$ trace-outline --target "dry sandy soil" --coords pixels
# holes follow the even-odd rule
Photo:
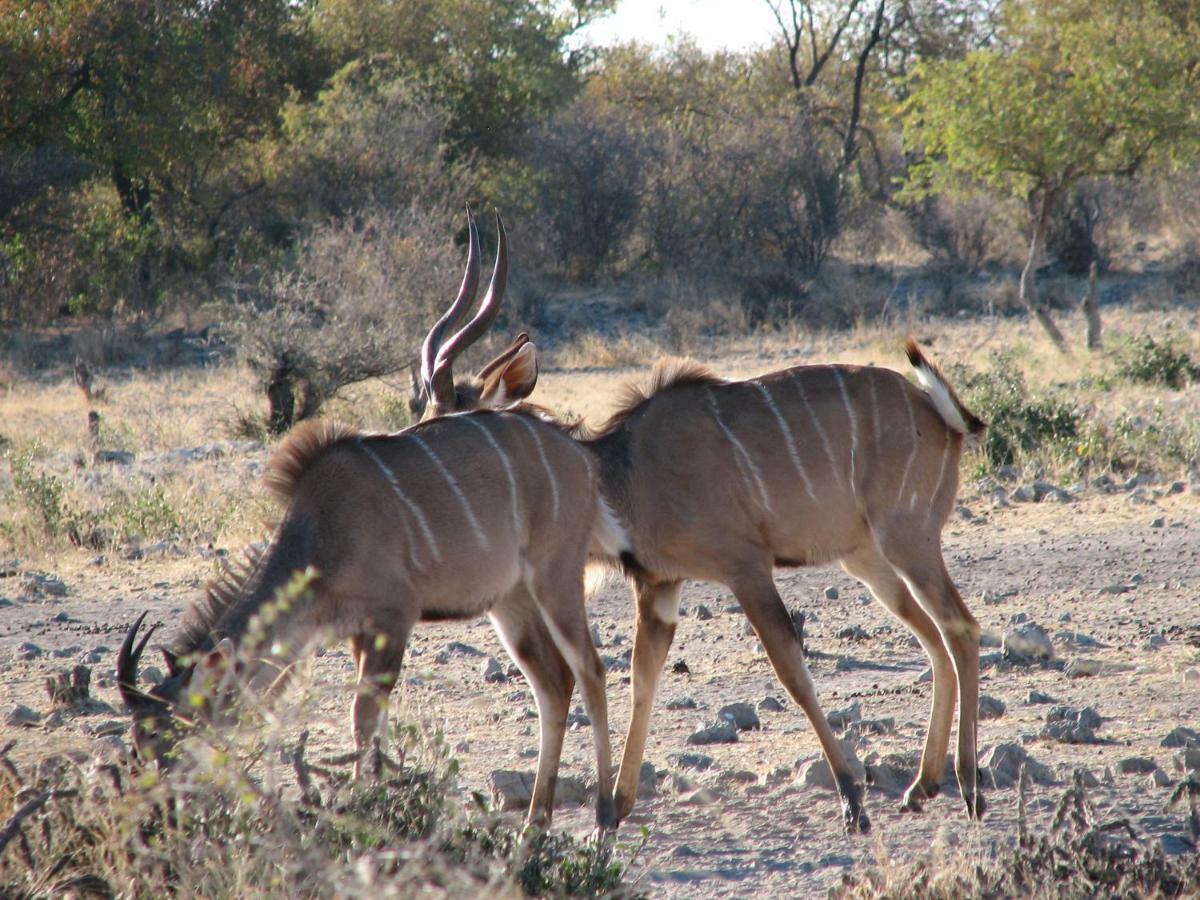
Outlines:
[[[944,539],[949,568],[985,630],[983,692],[1003,702],[1007,711],[980,723],[981,748],[1012,742],[1048,768],[1057,784],[1035,784],[1028,796],[1032,825],[1046,829],[1056,801],[1077,766],[1098,778],[1091,795],[1103,818],[1126,818],[1143,838],[1179,853],[1187,830],[1183,811],[1164,811],[1180,752],[1160,745],[1175,726],[1200,726],[1200,488],[1181,473],[1182,490],[1168,478],[1133,490],[1084,487],[1069,502],[996,504],[990,487],[965,482]],[[656,794],[641,799],[622,836],[632,842],[643,825],[650,833],[637,870],[649,894],[686,897],[812,895],[871,865],[905,863],[931,853],[935,859],[988,856],[1017,837],[1017,791],[1011,787],[988,790],[989,813],[981,824],[970,823],[951,785],[918,816],[897,813],[898,796],[883,786],[870,788],[867,801],[875,829],[867,836],[843,836],[835,794],[803,783],[807,763],[819,756],[815,738],[799,710],[787,699],[727,589],[697,582],[685,588],[681,621],[658,697],[646,758],[658,769]],[[0,680],[4,714],[18,701],[46,714],[45,678],[94,650],[95,694],[120,709],[109,673],[124,629],[142,609],[171,629],[211,569],[210,552],[187,548],[133,558],[71,550],[29,555],[6,568],[0,581]],[[857,739],[856,754],[865,762],[921,748],[930,696],[922,651],[857,582],[835,568],[780,571],[778,581],[787,604],[804,611],[814,679],[826,711],[858,702],[863,720],[895,720]],[[441,723],[462,764],[466,788],[485,790],[488,774],[497,769],[532,770],[537,735],[533,699],[519,676],[502,685],[484,683],[481,658],[460,651],[436,658],[454,640],[508,663],[489,625],[482,621],[421,627],[413,637],[403,689],[397,691],[392,711]],[[304,716],[321,753],[349,750],[350,660],[345,648],[335,647],[313,662]],[[834,357],[899,365],[900,359],[861,339],[838,347],[798,346],[783,340],[722,346],[709,360],[724,374],[747,374],[808,360]],[[31,728],[0,724],[0,745],[15,737],[25,757],[102,742],[122,717],[115,712],[43,719]],[[626,372],[546,370],[539,391],[544,402],[595,416],[608,406]],[[1096,660],[1099,674],[1076,678],[1055,665],[997,663],[997,641],[1022,618],[1039,624],[1052,636],[1058,661]],[[738,743],[692,748],[687,737],[729,702],[757,704],[770,696],[782,701],[782,711],[760,711],[761,729],[742,732]],[[1026,703],[1032,689],[1073,707],[1092,706],[1103,718],[1096,743],[1070,744],[1038,736],[1051,705]],[[631,647],[631,602],[623,584],[603,588],[590,605],[605,656],[619,658]],[[199,480],[219,470],[252,485],[268,451],[227,448],[227,456],[190,461]],[[562,774],[589,776],[593,765],[590,727],[577,724],[568,735]],[[628,676],[617,663],[608,677],[616,753],[629,712]],[[981,338],[976,334],[938,341],[933,354],[944,361],[969,354]],[[555,826],[582,834],[590,828],[590,808],[560,808]],[[1118,763],[1132,756],[1153,758],[1161,774],[1120,774]],[[26,570],[53,573],[66,586],[64,595],[27,583]],[[699,752],[713,758],[707,771],[685,770],[672,755]],[[668,700],[692,697],[697,709],[667,710]],[[690,675],[671,672],[674,662],[685,661]],[[27,641],[41,652],[21,659]],[[697,618],[700,604],[713,617]]]

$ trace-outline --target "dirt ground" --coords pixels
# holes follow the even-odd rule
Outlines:
[[[1099,781],[1089,794],[1105,818],[1126,818],[1140,836],[1180,853],[1187,830],[1184,811],[1163,808],[1182,771],[1164,739],[1177,725],[1200,729],[1200,485],[1160,479],[1153,484],[1081,489],[1066,502],[997,502],[991,485],[963,481],[958,508],[943,536],[950,571],[985,631],[982,692],[1003,702],[1006,711],[979,724],[981,749],[1010,742],[1047,767],[1055,783],[1035,784],[1028,795],[1031,826],[1044,829],[1074,769],[1083,767]],[[621,839],[633,842],[644,825],[650,837],[635,871],[649,894],[694,897],[810,896],[873,864],[988,856],[1017,838],[1017,791],[1012,787],[987,790],[988,814],[980,825],[970,822],[952,785],[920,815],[897,813],[898,796],[885,785],[869,788],[867,801],[874,828],[868,836],[844,836],[834,793],[804,784],[805,766],[819,755],[816,740],[801,712],[787,699],[726,588],[694,582],[683,591],[683,614],[658,695],[646,757],[658,770],[656,793],[640,799]],[[0,566],[0,714],[24,703],[43,716],[32,726],[0,724],[0,745],[14,738],[24,757],[104,743],[121,724],[120,702],[110,675],[124,629],[144,609],[171,630],[211,569],[210,551],[166,548],[135,559],[73,551]],[[859,727],[854,752],[868,765],[891,753],[916,753],[922,744],[932,687],[921,679],[927,661],[908,633],[839,568],[780,570],[777,581],[788,605],[804,611],[812,673],[826,712],[859,702],[864,721],[894,720],[894,726]],[[538,738],[532,696],[519,675],[502,684],[485,684],[481,670],[486,655],[509,663],[489,625],[482,621],[420,627],[411,642],[404,684],[393,701],[393,715],[441,722],[462,766],[465,788],[486,791],[487,776],[495,769],[533,770]],[[319,754],[349,750],[350,660],[345,647],[334,647],[313,662],[303,717]],[[628,677],[619,660],[632,644],[632,605],[625,585],[610,582],[590,603],[603,655],[614,659],[609,681],[614,750],[619,755],[629,711]],[[595,416],[625,373],[545,371],[543,402]],[[50,717],[43,680],[81,660],[92,666],[94,694],[115,709],[86,716]],[[999,659],[1002,635],[1024,621],[1038,623],[1053,639],[1058,662],[1096,661],[1085,677],[1055,665],[1013,664]],[[686,739],[728,702],[759,703],[769,696],[781,701],[782,711],[759,710],[761,729],[742,732],[737,743],[692,747]],[[1103,718],[1096,743],[1070,744],[1039,736],[1051,705],[1026,702],[1033,689],[1071,707],[1093,707]],[[760,372],[804,358],[804,352],[730,347],[714,366],[727,375]],[[593,765],[590,725],[578,724],[568,734],[561,774],[590,776]],[[250,484],[267,451],[242,447],[216,461],[197,458],[190,466],[241,465]],[[560,808],[554,826],[582,834],[590,829],[591,808]],[[704,772],[681,767],[674,754],[705,753],[713,762]],[[1158,772],[1121,774],[1123,759],[1152,758]],[[485,654],[440,653],[457,640]],[[694,699],[696,709],[667,709],[668,700]],[[58,577],[63,586],[26,575],[31,568]],[[1019,481],[1000,485],[1009,497]],[[681,660],[689,673],[671,671]]]

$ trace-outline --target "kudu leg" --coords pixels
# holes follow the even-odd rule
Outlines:
[[[748,573],[730,584],[756,632],[778,677],[793,699],[803,710],[816,734],[827,762],[833,774],[841,802],[844,827],[848,833],[869,831],[870,823],[863,804],[863,787],[857,781],[841,746],[820,707],[811,678],[802,654],[800,639],[769,571]]]
[[[597,830],[602,833],[615,829],[618,823],[613,798],[612,755],[607,716],[606,687],[607,672],[591,640],[585,610],[582,579],[567,566],[557,582],[536,584],[532,593],[555,645],[575,677],[588,715],[591,719],[597,766]]]
[[[493,608],[491,618],[506,648],[527,679],[533,691],[539,719],[539,751],[537,771],[527,818],[528,825],[548,829],[552,819],[555,790],[574,679],[572,672],[555,645],[554,639],[528,595],[521,591],[522,602],[515,597]]]
[[[979,688],[979,625],[963,601],[944,564],[939,547],[930,548],[917,542],[884,538],[880,543],[881,550],[927,615],[932,619],[953,662],[958,686],[959,723],[955,767],[958,783],[970,817],[979,819],[985,811],[985,802],[978,783],[977,758],[977,731]]]
[[[957,693],[957,681],[953,662],[932,619],[921,609],[902,580],[887,561],[871,546],[841,560],[843,568],[869,588],[875,598],[915,634],[930,660],[933,674],[933,695],[925,744],[917,777],[906,792],[901,808],[906,811],[920,811],[924,801],[933,797],[939,792],[944,778],[945,762]]]
[[[618,819],[624,820],[634,807],[656,689],[676,630],[681,584],[677,582],[653,585],[640,581],[636,585],[637,619],[634,640],[631,677],[632,711],[616,786],[616,810]]]
[[[356,781],[364,775],[364,760],[368,761],[365,772],[378,775],[381,761],[374,751],[386,738],[386,730],[388,702],[401,668],[408,635],[408,629],[399,634],[360,634],[351,638],[351,651],[356,667],[356,694],[352,709],[352,720],[356,754],[353,774]]]

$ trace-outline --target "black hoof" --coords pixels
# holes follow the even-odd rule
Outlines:
[[[926,788],[916,781],[907,791],[900,809],[901,812],[918,813],[922,812],[925,802],[935,797],[940,791],[940,785],[934,785]]]
[[[850,779],[838,779],[838,785],[841,802],[844,828],[847,834],[865,834],[870,831],[871,825],[863,804],[863,787]]]
[[[973,797],[966,792],[963,792],[963,797],[966,804],[968,817],[975,820],[981,820],[986,812],[986,803],[983,794],[977,790]]]

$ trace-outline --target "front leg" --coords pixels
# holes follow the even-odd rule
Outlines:
[[[366,774],[379,778],[381,767],[381,749],[386,736],[387,710],[389,698],[400,673],[407,639],[407,629],[399,635],[382,633],[356,635],[351,640],[351,651],[356,667],[356,693],[352,709],[352,723],[356,754],[353,776],[357,782]],[[367,763],[364,771],[364,759]]]

